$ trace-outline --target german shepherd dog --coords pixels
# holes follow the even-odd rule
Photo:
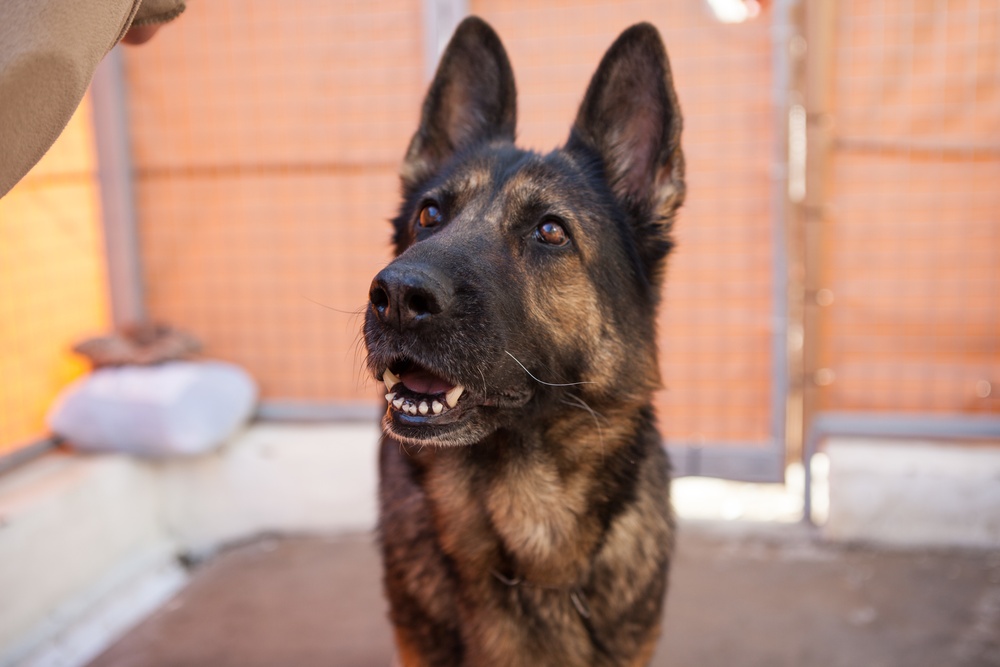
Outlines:
[[[515,147],[515,85],[509,60],[497,34],[479,18],[468,18],[458,27],[439,64],[401,170],[403,201],[394,222],[395,259],[372,280],[364,326],[369,369],[387,388],[380,458],[380,531],[385,584],[400,662],[406,666],[543,667],[644,665],[650,660],[657,640],[674,535],[667,459],[654,423],[652,395],[659,385],[655,323],[672,219],[684,196],[681,116],[664,47],[655,27],[643,23],[627,29],[609,49],[591,80],[565,146],[543,155]]]

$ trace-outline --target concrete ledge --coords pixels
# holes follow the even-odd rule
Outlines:
[[[953,546],[1000,547],[1000,447],[987,445],[969,445],[853,438],[830,438],[826,448],[830,463],[830,487],[829,518],[822,531],[825,538],[841,541],[857,541],[900,546]]]
[[[182,586],[186,576],[177,563],[178,554],[207,555],[223,544],[265,533],[336,533],[372,530],[376,521],[378,428],[371,425],[253,425],[213,454],[153,463],[116,455],[78,456],[53,452],[0,476],[0,667],[39,665],[80,666]]]
[[[172,549],[159,549],[118,564],[102,579],[93,583],[81,594],[62,604],[4,657],[0,664],[14,664],[20,667],[78,667],[88,663],[134,626],[165,603],[188,582],[188,573],[178,562]]]
[[[14,664],[39,645],[50,641],[75,620],[74,616],[86,605],[73,602],[100,597],[100,582],[113,578],[118,567],[142,554],[174,552],[174,547],[158,521],[158,503],[151,471],[142,464],[122,457],[80,457],[52,454],[0,477],[0,661],[0,665]]]
[[[373,424],[326,425],[255,424],[214,454],[154,463],[117,456],[86,457],[51,454],[0,476],[0,665],[78,665],[69,657],[91,655],[184,583],[184,574],[174,560],[179,553],[209,554],[220,545],[268,532],[333,534],[371,530],[376,522],[378,428]],[[1000,546],[1000,447],[924,443],[907,440],[830,438],[826,449],[831,465],[830,517],[822,531],[828,539],[908,546]],[[791,475],[786,485],[754,485],[693,478],[676,481],[675,498],[681,517],[701,517],[712,497],[726,519],[759,517],[771,521],[795,520],[801,500],[800,475]]]

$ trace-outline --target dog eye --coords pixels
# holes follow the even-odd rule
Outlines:
[[[435,227],[443,221],[443,216],[439,208],[436,204],[431,203],[424,206],[421,210],[419,217],[419,223],[421,227]]]
[[[552,220],[546,220],[539,225],[536,229],[534,235],[537,240],[542,243],[555,246],[562,246],[567,244],[569,240],[567,233],[561,224]]]

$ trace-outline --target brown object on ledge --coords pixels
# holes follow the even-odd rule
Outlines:
[[[174,360],[187,359],[198,353],[202,347],[201,342],[192,335],[164,324],[143,322],[134,324],[124,325],[111,335],[89,338],[75,345],[73,351],[86,357],[90,360],[94,368],[127,365],[151,365]]]

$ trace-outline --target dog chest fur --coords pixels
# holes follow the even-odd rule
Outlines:
[[[412,540],[387,557],[387,584],[406,593],[419,607],[434,610],[462,650],[462,662],[425,664],[502,665],[617,665],[608,655],[641,655],[656,637],[648,632],[650,620],[659,616],[664,582],[660,584],[665,548],[673,539],[667,499],[660,492],[666,482],[666,460],[645,461],[634,446],[609,440],[581,448],[590,455],[580,457],[578,443],[519,445],[500,436],[482,447],[414,450],[391,448],[390,476],[383,479],[383,531],[393,530],[399,538]],[[621,480],[615,489],[594,482],[593,468],[600,466],[618,468]],[[617,500],[623,509],[610,513],[599,506]],[[572,460],[560,460],[553,452],[572,452]],[[411,571],[416,560],[420,573]]]

